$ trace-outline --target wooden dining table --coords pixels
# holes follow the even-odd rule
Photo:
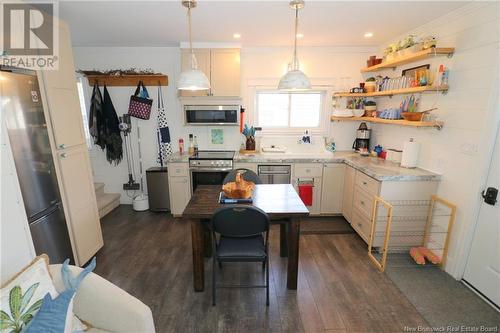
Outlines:
[[[267,213],[272,223],[280,224],[280,257],[288,257],[287,268],[287,288],[293,290],[297,289],[299,251],[300,219],[309,216],[308,210],[291,184],[260,184],[255,187],[252,197],[252,205],[261,209]],[[211,233],[209,229],[209,221],[216,210],[229,205],[219,203],[220,185],[200,185],[195,190],[182,215],[183,219],[189,221],[191,225],[193,265],[193,282],[195,291],[204,291],[204,257],[211,257]]]

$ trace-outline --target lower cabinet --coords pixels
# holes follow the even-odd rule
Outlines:
[[[299,182],[312,182],[313,186],[312,197],[312,205],[308,206],[306,205],[309,210],[311,215],[319,215],[321,212],[321,193],[323,168],[322,164],[297,163],[293,166],[292,179],[292,184],[299,194]]]
[[[344,187],[345,171],[345,164],[341,163],[329,163],[323,165],[323,172],[321,192],[321,214],[330,215],[341,214],[342,212],[343,191]]]
[[[354,186],[356,170],[353,167],[346,165],[344,181],[343,193],[342,208],[342,213],[348,222],[352,223],[352,214],[353,200]]]
[[[60,178],[62,182],[61,191],[65,214],[69,221],[68,225],[76,258],[75,259],[79,265],[83,265],[94,256],[97,251],[103,246],[103,240],[93,183],[92,172],[88,156],[87,145],[81,145],[57,152],[57,157],[60,174]]]
[[[171,163],[168,165],[169,183],[170,207],[173,216],[178,217],[182,216],[182,214],[191,197],[191,188],[190,184],[189,171],[187,163]]]

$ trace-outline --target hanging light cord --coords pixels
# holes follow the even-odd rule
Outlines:
[[[298,6],[296,6],[295,9],[295,27],[294,46],[293,67],[292,68],[293,70],[297,70],[299,69],[299,65],[297,59],[297,42],[298,24]]]
[[[191,5],[189,5],[188,8],[188,14],[187,12],[188,20],[188,25],[189,37],[189,41],[191,56],[191,69],[197,69],[197,62],[196,58],[194,54],[192,43],[192,32],[191,13]]]

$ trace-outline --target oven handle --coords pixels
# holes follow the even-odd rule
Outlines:
[[[219,168],[215,169],[207,168],[191,168],[190,170],[191,174],[193,172],[222,172],[231,171],[234,169],[230,168]]]

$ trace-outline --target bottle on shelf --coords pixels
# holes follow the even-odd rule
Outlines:
[[[194,153],[197,153],[198,151],[198,147],[197,136],[194,136],[193,146],[194,150]]]
[[[194,147],[193,138],[193,134],[189,134],[189,143],[188,152],[190,155],[194,154]]]
[[[181,156],[184,152],[184,142],[183,138],[180,138],[178,142],[179,144],[179,153]]]

